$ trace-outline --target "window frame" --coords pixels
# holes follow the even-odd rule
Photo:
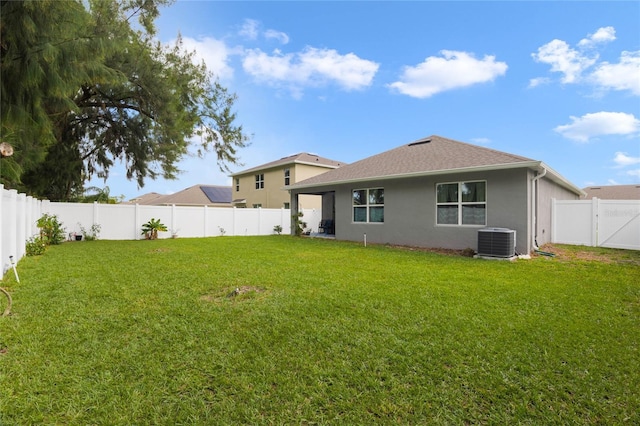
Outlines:
[[[240,179],[241,178],[237,177],[235,179],[235,191],[238,192],[240,191]]]
[[[290,184],[290,168],[285,168],[284,171],[284,184],[285,186],[289,186]]]
[[[357,224],[384,224],[384,187],[375,187],[371,188],[356,188],[351,190],[352,198],[352,223]],[[371,191],[382,191],[382,203],[377,203],[371,202]],[[365,191],[365,204],[356,204],[354,194],[358,191]],[[382,208],[382,220],[376,221],[371,220],[372,216],[372,208],[377,209]],[[356,209],[361,210],[365,210],[365,221],[356,220]]]
[[[462,181],[440,182],[435,184],[435,210],[435,218],[436,226],[455,227],[487,227],[487,205],[488,185],[486,180],[469,180],[467,181]],[[484,201],[463,201],[463,193],[462,189],[464,184],[476,184],[480,183],[484,184]],[[480,205],[484,207],[484,223],[480,224],[474,223],[463,223],[464,219],[464,207],[475,206],[480,206]],[[440,185],[452,185],[457,184],[457,201],[447,202],[438,202],[438,189]],[[457,207],[457,223],[439,223],[439,208],[444,206]]]
[[[255,177],[255,189],[258,190],[264,189],[264,173],[260,173],[262,174],[256,174]]]

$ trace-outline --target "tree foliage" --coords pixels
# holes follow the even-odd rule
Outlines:
[[[3,183],[52,200],[68,200],[80,197],[84,192],[84,183],[95,175],[107,179],[111,167],[118,161],[125,165],[128,177],[142,187],[146,179],[175,178],[178,173],[177,164],[187,151],[190,144],[197,144],[199,153],[215,151],[218,168],[224,171],[239,161],[237,150],[249,144],[241,126],[233,125],[236,118],[233,108],[236,96],[228,92],[202,64],[196,63],[193,52],[186,52],[179,37],[171,47],[155,40],[154,20],[167,0],[112,0],[66,1],[44,0],[35,2],[1,1],[0,49],[2,78],[1,86],[2,130],[1,139],[14,145],[15,156],[2,159],[6,169],[15,171],[10,175],[3,173]]]

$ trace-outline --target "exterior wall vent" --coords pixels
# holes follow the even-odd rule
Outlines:
[[[419,145],[426,144],[431,142],[431,139],[423,139],[425,140],[421,140],[408,144],[408,146],[414,146]]]
[[[478,248],[477,252],[479,256],[500,257],[507,258],[515,256],[516,235],[516,231],[505,228],[486,228],[478,230]]]

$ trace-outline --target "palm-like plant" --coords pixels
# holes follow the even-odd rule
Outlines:
[[[166,232],[168,230],[166,225],[162,224],[159,219],[151,218],[147,223],[143,224],[142,229],[142,233],[146,239],[152,240],[157,239],[158,231]]]

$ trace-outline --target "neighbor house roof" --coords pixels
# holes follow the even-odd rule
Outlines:
[[[585,198],[590,199],[595,197],[601,199],[631,200],[640,200],[640,184],[632,184],[628,185],[620,185],[598,186],[591,186],[582,189],[586,194]]]
[[[161,194],[155,192],[152,192],[148,193],[121,203],[122,204],[139,204],[144,205],[153,204],[153,201],[164,196],[165,195]]]
[[[296,183],[289,189],[299,189],[316,187],[328,184],[364,182],[376,179],[388,179],[488,170],[494,170],[525,167],[541,171],[547,169],[547,177],[566,187],[577,194],[582,194],[582,191],[540,161],[479,146],[453,140],[433,135],[396,148],[341,167]]]
[[[129,201],[128,204],[153,205],[196,205],[200,206],[205,205],[209,205],[230,204],[232,199],[232,190],[231,186],[204,185],[194,185],[176,193],[167,195],[162,195],[154,193],[142,195],[144,196]]]
[[[322,167],[330,169],[338,168],[344,165],[345,163],[318,156],[318,155],[307,153],[301,153],[289,156],[245,170],[231,174],[230,177],[247,174],[256,171],[285,166],[291,164],[302,164]]]

